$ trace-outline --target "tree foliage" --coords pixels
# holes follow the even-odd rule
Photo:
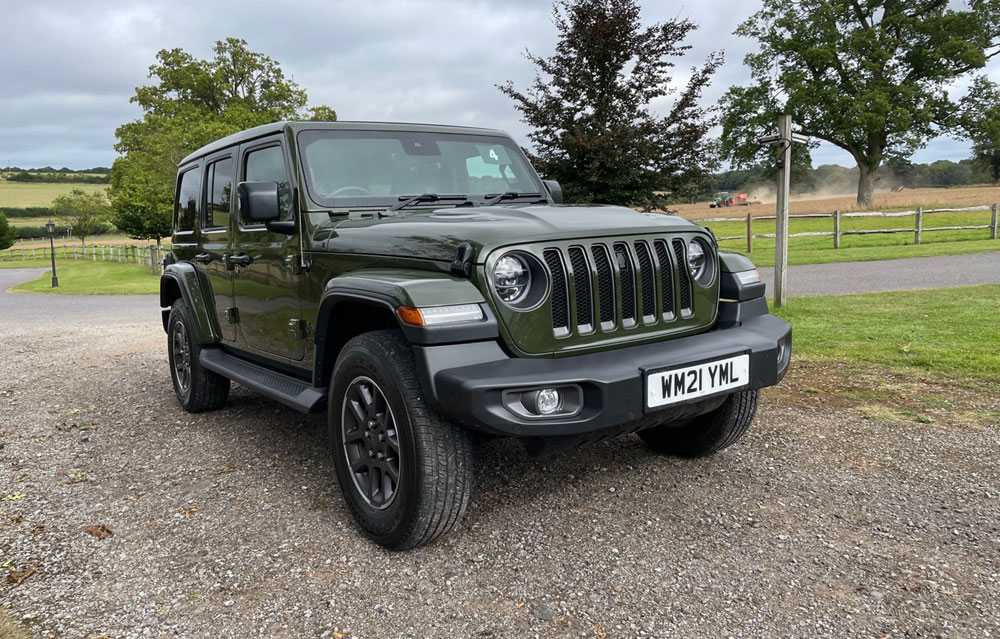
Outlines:
[[[965,136],[972,141],[972,154],[975,161],[989,171],[991,181],[995,186],[1000,180],[1000,85],[992,82],[983,75],[975,79],[968,94],[962,99],[959,119],[961,130]]]
[[[7,218],[3,213],[0,213],[0,250],[6,249],[12,246],[17,236],[15,228],[11,225],[9,225]]]
[[[534,129],[529,136],[535,147],[535,162],[543,174],[560,182],[569,201],[651,206],[663,204],[653,194],[670,190],[681,195],[699,190],[715,166],[706,134],[715,121],[713,111],[699,106],[699,98],[722,61],[722,54],[711,54],[701,67],[692,69],[687,85],[677,94],[671,87],[672,69],[690,47],[681,43],[697,26],[690,21],[677,19],[646,27],[641,24],[638,0],[560,0],[553,6],[553,21],[560,35],[554,54],[546,59],[527,52],[526,56],[537,68],[535,80],[524,92],[507,83],[497,87],[514,101],[524,121]],[[673,95],[674,100],[665,116],[657,116],[649,106],[652,101]]]
[[[108,220],[111,210],[108,200],[102,192],[96,192],[88,193],[80,189],[74,189],[68,194],[59,196],[53,200],[51,207],[54,215],[65,220],[72,228],[73,234],[80,239],[84,247],[86,237],[110,230]]]
[[[111,170],[111,197],[117,226],[135,239],[158,239],[170,234],[174,180],[179,162],[188,154],[211,141],[251,127],[288,119],[307,119],[311,117],[304,109],[307,102],[306,92],[293,81],[286,78],[279,64],[268,56],[250,50],[243,39],[230,38],[215,42],[213,59],[201,60],[178,48],[161,50],[149,70],[152,85],[139,87],[131,100],[143,109],[143,118],[120,125],[116,132],[116,150],[120,153]],[[336,112],[324,105],[309,109],[312,115],[328,120],[336,118]]]
[[[969,0],[965,9],[953,9],[943,0],[802,0],[764,0],[762,9],[738,27],[736,34],[760,41],[760,50],[744,58],[755,84],[730,89],[723,100],[723,154],[740,167],[762,160],[766,152],[756,143],[757,137],[774,132],[777,116],[788,112],[804,134],[840,147],[853,155],[859,168],[858,205],[871,206],[875,173],[884,161],[909,157],[933,136],[952,126],[956,107],[945,91],[956,77],[979,68],[1000,51],[1000,0]]]

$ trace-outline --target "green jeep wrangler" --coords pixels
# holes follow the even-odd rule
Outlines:
[[[336,469],[347,504],[365,532],[378,543],[397,550],[427,543],[453,527],[465,510],[473,484],[473,442],[477,435],[522,437],[531,453],[546,454],[633,431],[659,453],[692,457],[715,452],[737,441],[754,418],[760,388],[779,383],[790,363],[790,325],[769,314],[759,273],[745,256],[720,251],[710,231],[677,217],[608,206],[564,206],[558,183],[540,179],[517,144],[503,132],[473,128],[400,124],[288,122],[258,127],[211,143],[182,160],[178,171],[172,251],[163,270],[160,296],[172,381],[182,407],[192,413],[223,407],[232,381],[303,412],[325,411]]]

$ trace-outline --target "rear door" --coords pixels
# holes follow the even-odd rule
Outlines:
[[[233,271],[228,268],[227,259],[233,238],[232,211],[233,206],[235,161],[234,150],[229,150],[206,159],[205,188],[205,205],[201,224],[202,234],[201,251],[194,258],[202,263],[214,297],[215,312],[223,341],[234,342],[237,335],[236,330],[233,297]]]
[[[295,273],[299,258],[299,239],[297,234],[290,236],[270,232],[262,225],[252,223],[237,215],[232,254],[251,257],[249,265],[235,266],[233,270],[234,298],[241,333],[248,349],[297,361],[304,359],[305,343],[298,334],[297,328],[301,317],[300,276]],[[237,181],[272,181],[278,183],[283,220],[290,220],[294,214],[292,185],[285,152],[279,136],[241,147]]]

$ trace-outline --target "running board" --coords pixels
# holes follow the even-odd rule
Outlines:
[[[218,348],[202,348],[199,359],[202,366],[223,376],[247,388],[302,412],[315,412],[322,409],[327,396],[327,388],[315,388],[308,382],[269,369],[226,353]]]

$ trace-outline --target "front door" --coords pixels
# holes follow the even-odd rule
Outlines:
[[[270,232],[262,225],[249,222],[239,215],[231,254],[242,259],[233,268],[234,298],[241,333],[248,349],[297,361],[304,358],[305,344],[297,331],[302,317],[298,275],[299,237]],[[292,219],[294,211],[289,173],[280,139],[272,140],[241,147],[240,181],[272,181],[278,183],[284,220]]]
[[[235,161],[231,154],[208,159],[205,177],[205,210],[202,222],[202,249],[194,258],[203,264],[214,300],[217,321],[223,341],[234,342],[237,336],[233,306],[233,285],[232,270],[228,269],[227,259],[232,238],[231,211],[232,205]]]

